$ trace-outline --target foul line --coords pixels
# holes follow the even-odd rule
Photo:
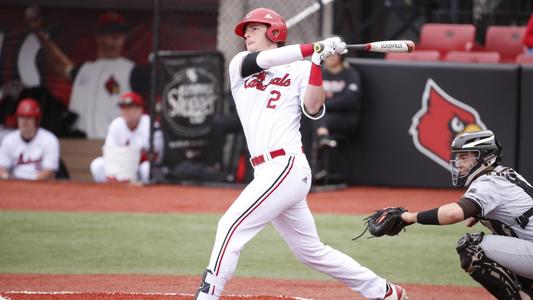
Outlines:
[[[194,296],[194,294],[180,293],[149,293],[127,292],[78,292],[68,291],[50,292],[28,291],[6,291],[4,292],[0,291],[0,300],[10,300],[1,296],[1,294],[16,294],[39,295],[74,295],[93,294],[116,295],[149,296]],[[263,296],[279,298],[280,299],[308,300],[314,300],[312,299],[298,297],[279,295],[237,295],[229,294],[223,296],[230,297],[251,298]]]

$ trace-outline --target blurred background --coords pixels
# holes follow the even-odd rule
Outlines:
[[[123,16],[125,41],[120,47],[121,56],[134,64],[127,78],[130,89],[142,95],[145,100],[145,112],[153,117],[152,132],[161,129],[164,139],[164,149],[159,160],[152,154],[151,178],[153,183],[243,184],[251,180],[253,171],[248,161],[249,157],[228,86],[227,66],[232,56],[244,49],[243,40],[234,34],[234,27],[248,11],[258,7],[267,7],[278,11],[285,19],[289,28],[288,44],[307,43],[335,35],[351,44],[394,39],[411,39],[417,44],[417,51],[408,55],[386,55],[378,53],[349,51],[345,62],[361,74],[362,86],[360,119],[354,134],[336,137],[338,145],[320,153],[308,125],[302,124],[302,133],[306,152],[315,172],[326,170],[325,176],[316,179],[316,185],[361,185],[427,187],[449,187],[451,182],[448,164],[450,143],[454,136],[468,128],[491,129],[504,145],[504,164],[515,168],[527,178],[533,177],[533,142],[529,135],[533,127],[533,60],[528,57],[524,38],[533,7],[532,0],[398,0],[376,1],[350,0],[303,0],[293,1],[271,0],[103,0],[81,1],[55,0],[3,0],[0,5],[0,138],[16,128],[14,113],[19,100],[29,96],[38,99],[43,111],[41,125],[60,138],[61,156],[68,179],[90,181],[89,162],[100,154],[104,138],[88,138],[86,133],[75,128],[77,115],[68,109],[73,91],[83,78],[65,78],[52,55],[44,49],[25,19],[28,7],[33,7],[42,20],[42,30],[72,62],[76,71],[89,62],[98,62],[101,44],[97,32],[103,14],[113,12]],[[103,88],[110,89],[115,83],[111,77]],[[85,91],[90,102],[92,91]]]

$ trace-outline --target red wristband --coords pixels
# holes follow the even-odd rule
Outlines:
[[[311,69],[309,79],[309,85],[318,86],[322,86],[323,79],[322,76],[322,71],[321,67],[313,63],[311,65]]]
[[[311,44],[300,44],[300,49],[303,57],[307,57],[312,55],[314,51],[313,45]]]

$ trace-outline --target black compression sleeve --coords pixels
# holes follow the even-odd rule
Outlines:
[[[250,75],[254,74],[263,70],[262,68],[258,66],[257,61],[257,57],[260,52],[252,52],[254,53],[247,54],[245,58],[243,60],[241,67],[241,74],[242,78],[248,77]]]
[[[472,217],[477,216],[481,213],[481,209],[477,204],[476,202],[468,198],[463,198],[460,199],[460,201],[456,203],[462,208],[464,214],[464,218],[466,219]]]
[[[438,220],[438,209],[440,208],[435,208],[433,209],[424,211],[417,214],[417,223],[423,224],[426,225],[438,225],[440,224]]]

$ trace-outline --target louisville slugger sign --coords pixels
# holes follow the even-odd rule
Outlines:
[[[186,68],[176,73],[172,81],[166,87],[163,93],[164,98],[163,107],[164,114],[175,131],[185,136],[196,136],[205,134],[209,131],[211,124],[207,120],[214,116],[216,101],[219,97],[218,86],[218,79],[209,71],[200,67],[195,68]]]

